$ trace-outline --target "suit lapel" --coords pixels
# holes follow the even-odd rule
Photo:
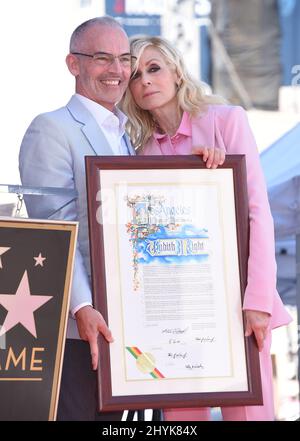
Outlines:
[[[74,95],[68,103],[67,107],[73,118],[82,125],[81,129],[95,155],[115,155],[111,149],[107,140],[96,121],[91,114],[79,100]]]
[[[81,129],[84,134],[89,142],[92,149],[96,155],[114,155],[113,151],[110,147],[108,142],[97,123],[93,118],[89,118],[91,119]]]

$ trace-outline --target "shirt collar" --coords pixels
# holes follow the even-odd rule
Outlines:
[[[186,137],[191,137],[192,135],[192,127],[191,120],[189,114],[185,111],[184,110],[180,124],[176,132],[171,138],[172,138],[178,135],[182,135]],[[163,134],[158,132],[158,131],[153,132],[153,137],[158,140],[160,140],[168,136],[167,134]]]
[[[113,116],[117,117],[119,121],[119,130],[124,132],[126,121],[127,123],[127,118],[125,114],[120,110],[116,106],[112,112],[107,109],[101,105],[90,99],[77,93],[75,95],[80,101],[90,112],[94,117],[100,125]]]
[[[125,126],[128,119],[127,117],[119,108],[115,107],[115,109],[114,113],[117,117],[119,119],[120,127],[124,132],[125,130]]]

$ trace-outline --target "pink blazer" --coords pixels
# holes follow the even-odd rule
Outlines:
[[[243,309],[260,310],[271,314],[271,327],[274,328],[289,323],[292,319],[285,309],[276,289],[276,267],[274,243],[274,228],[267,195],[266,185],[261,167],[256,143],[252,132],[249,126],[246,113],[241,107],[224,105],[210,105],[206,112],[191,120],[192,124],[192,143],[196,146],[218,147],[225,150],[227,154],[246,154],[246,160],[248,196],[249,203],[250,241],[248,267],[248,280],[244,298]],[[146,155],[162,155],[157,139],[151,138],[139,154]]]

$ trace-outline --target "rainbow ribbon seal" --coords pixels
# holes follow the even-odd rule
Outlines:
[[[148,353],[143,353],[136,347],[126,347],[126,348],[133,357],[136,358],[136,363],[137,367],[141,372],[145,373],[149,373],[153,378],[157,379],[161,378],[165,378],[163,374],[155,367],[155,359],[152,354]]]

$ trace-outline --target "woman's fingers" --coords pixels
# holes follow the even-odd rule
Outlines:
[[[194,154],[202,155],[202,160],[206,163],[206,167],[214,169],[223,164],[225,160],[225,151],[219,148],[215,147],[215,148],[211,147],[201,146],[197,146],[193,147],[192,152]]]

